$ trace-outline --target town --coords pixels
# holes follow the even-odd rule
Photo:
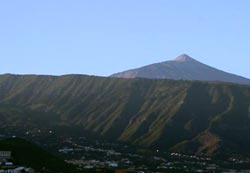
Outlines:
[[[246,158],[242,159],[231,157],[226,160],[222,160],[206,157],[201,157],[193,155],[189,155],[178,153],[169,153],[165,151],[157,150],[152,150],[140,147],[117,142],[113,142],[100,139],[89,139],[84,136],[68,136],[62,135],[54,130],[48,129],[33,129],[28,131],[11,133],[9,132],[1,136],[8,135],[13,138],[17,137],[21,137],[27,140],[32,141],[41,147],[59,157],[64,159],[67,163],[75,165],[78,170],[89,171],[106,170],[118,172],[144,173],[179,172],[189,172],[212,173],[222,172],[227,173],[250,173],[250,160]],[[1,166],[1,170],[9,170],[16,173],[21,168],[27,172],[32,172],[32,168],[19,167],[10,164],[14,163],[5,162],[5,165]],[[8,156],[7,161],[10,157],[11,151],[6,151]]]
[[[144,150],[131,152],[133,151],[126,145],[121,145],[113,143],[100,143],[96,140],[96,145],[79,145],[69,140],[66,146],[58,150],[65,158],[73,158],[71,159],[66,159],[67,162],[75,165],[81,168],[89,170],[97,169],[101,169],[108,168],[114,170],[126,170],[126,172],[135,172],[139,173],[150,172],[208,172],[206,173],[214,172],[250,172],[250,170],[246,169],[232,169],[243,167],[250,164],[250,162],[246,161],[233,159],[226,161],[215,161],[210,158],[197,157],[197,156],[184,155],[177,153],[162,153],[158,150],[154,152],[147,153],[148,151]]]

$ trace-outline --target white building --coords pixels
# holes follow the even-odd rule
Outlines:
[[[12,155],[11,151],[0,151],[0,162],[5,162],[9,159],[11,158],[11,153]]]

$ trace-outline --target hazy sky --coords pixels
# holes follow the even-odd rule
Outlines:
[[[250,78],[250,0],[245,0],[2,0],[0,4],[0,73],[37,74],[66,74],[71,73],[99,75],[103,76],[128,69],[138,67],[152,63],[173,59],[180,54],[185,53],[202,62],[215,67]]]

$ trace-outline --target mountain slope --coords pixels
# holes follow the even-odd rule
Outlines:
[[[136,69],[134,69],[112,75],[111,77],[128,78],[139,78],[162,79],[166,79],[185,80],[189,80],[210,81],[219,81],[236,83],[245,84],[250,84],[250,79],[245,78],[243,77],[228,73],[222,71],[211,67],[201,63],[195,60],[187,55],[184,54],[179,56],[174,60],[150,65]]]
[[[13,75],[0,75],[0,128],[5,129],[11,128],[20,129],[24,129],[38,127],[49,127],[50,129],[57,126],[80,127],[84,130],[95,132],[103,136],[108,139],[122,141],[153,148],[160,148],[166,150],[210,155],[215,154],[225,154],[227,149],[231,149],[232,153],[250,154],[250,135],[250,86],[232,84],[166,80],[132,79],[123,79],[109,78],[75,75],[70,75],[57,77],[53,76]]]

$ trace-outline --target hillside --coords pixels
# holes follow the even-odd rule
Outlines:
[[[5,140],[0,140],[0,150],[3,151],[3,150],[12,151],[12,157],[15,164],[18,165],[31,167],[37,171],[40,171],[50,173],[59,173],[76,172],[75,168],[69,165],[62,160],[52,155],[33,144],[24,140],[20,139],[3,139]]]
[[[250,84],[250,79],[239,76],[222,71],[204,64],[196,60],[185,54],[183,54],[172,60],[154,64],[135,69],[129,70],[111,75],[111,77],[126,78],[139,78],[162,79],[186,80],[211,81],[220,81],[233,83],[246,84]]]
[[[250,87],[248,86],[224,83],[214,83],[167,80],[131,79],[103,78],[99,77],[77,75],[55,76],[15,75],[0,75],[0,128],[6,129],[11,128],[18,129],[36,127],[48,127],[52,128],[58,126],[76,127],[81,127],[83,131],[87,130],[98,133],[108,139],[127,142],[138,145],[154,148],[187,153],[195,153],[201,155],[227,154],[230,149],[230,154],[239,153],[246,155],[250,155],[250,135]]]

